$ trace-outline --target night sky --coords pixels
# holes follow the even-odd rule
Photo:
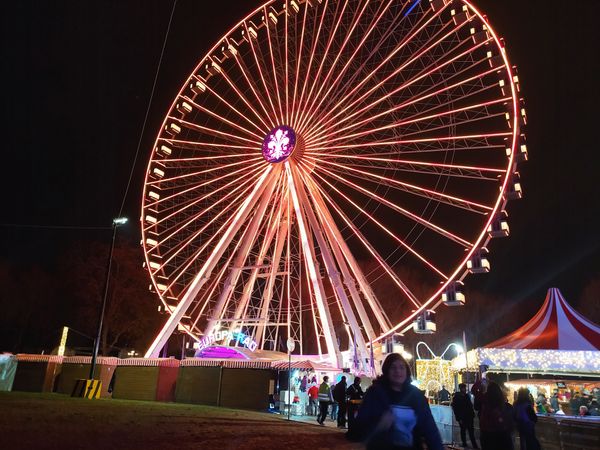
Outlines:
[[[172,1],[17,1],[4,3],[0,12],[2,65],[2,150],[3,160],[0,259],[13,264],[24,262],[51,267],[58,253],[77,239],[110,239],[107,228],[119,212],[141,135],[141,146],[123,211],[132,221],[121,231],[139,240],[139,213],[143,176],[154,137],[174,96],[197,63],[220,37],[261,2],[236,0],[178,0],[144,133],[142,129],[172,7]],[[588,281],[600,273],[600,234],[598,230],[598,120],[600,57],[597,19],[600,15],[600,3],[596,0],[547,1],[535,0],[478,0],[473,3],[485,12],[498,33],[505,39],[510,60],[517,65],[529,121],[526,132],[530,161],[520,167],[525,198],[509,205],[510,238],[494,241],[490,249],[491,274],[466,279],[476,289],[521,301],[542,302],[547,287],[557,286],[573,304]]]

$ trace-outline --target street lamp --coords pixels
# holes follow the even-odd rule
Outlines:
[[[109,286],[109,282],[112,262],[112,258],[115,242],[117,230],[118,227],[127,223],[128,219],[124,217],[113,218],[112,225],[112,234],[111,245],[108,257],[105,282],[104,291],[101,309],[98,320],[97,333],[94,343],[89,378],[90,380],[94,379],[94,375],[99,348],[107,299]]]
[[[288,400],[287,398],[288,404],[288,420],[290,420],[292,401],[290,400],[291,396],[291,354],[295,348],[295,343],[294,338],[288,337],[286,344],[288,352]]]

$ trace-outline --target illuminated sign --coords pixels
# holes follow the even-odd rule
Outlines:
[[[223,345],[228,345],[231,341],[235,341],[235,345],[241,345],[247,348],[251,351],[255,351],[257,348],[257,343],[249,336],[241,332],[236,332],[224,330],[222,331],[217,331],[206,336],[200,339],[198,343],[198,349],[201,350],[212,344],[220,342]]]
[[[57,354],[59,356],[64,356],[66,348],[66,345],[68,333],[68,327],[63,327],[61,338]]]

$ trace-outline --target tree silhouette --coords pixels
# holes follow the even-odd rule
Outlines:
[[[148,290],[149,278],[142,266],[143,256],[140,247],[125,240],[117,239],[114,250],[106,308],[101,339],[101,354],[107,355],[121,347],[145,348],[159,328],[162,319],[157,311],[158,299]],[[109,243],[92,242],[88,244],[80,243],[74,247],[66,254],[62,265],[66,275],[65,284],[76,300],[78,325],[91,335],[95,335],[101,305],[106,274],[106,265],[109,249]]]

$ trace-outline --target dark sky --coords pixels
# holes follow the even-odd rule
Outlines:
[[[119,210],[140,136],[172,6],[172,1],[39,1],[22,0],[3,3],[0,11],[2,137],[3,159],[0,258],[13,263],[22,262],[52,265],[56,254],[74,240],[84,238],[109,239],[107,230],[79,230],[27,227],[23,225],[108,226]],[[525,198],[509,206],[511,237],[494,242],[491,249],[492,273],[467,280],[474,287],[519,301],[533,299],[541,303],[545,290],[552,285],[561,288],[567,299],[575,302],[588,280],[600,273],[600,234],[598,230],[598,119],[600,59],[597,19],[600,15],[600,3],[596,0],[480,0],[475,2],[505,39],[511,61],[517,65],[530,122],[526,130],[530,159],[521,169]],[[138,221],[143,175],[154,137],[170,103],[185,79],[218,38],[262,2],[235,0],[178,0],[134,174],[123,213],[133,219],[124,232],[137,239],[139,235]]]

